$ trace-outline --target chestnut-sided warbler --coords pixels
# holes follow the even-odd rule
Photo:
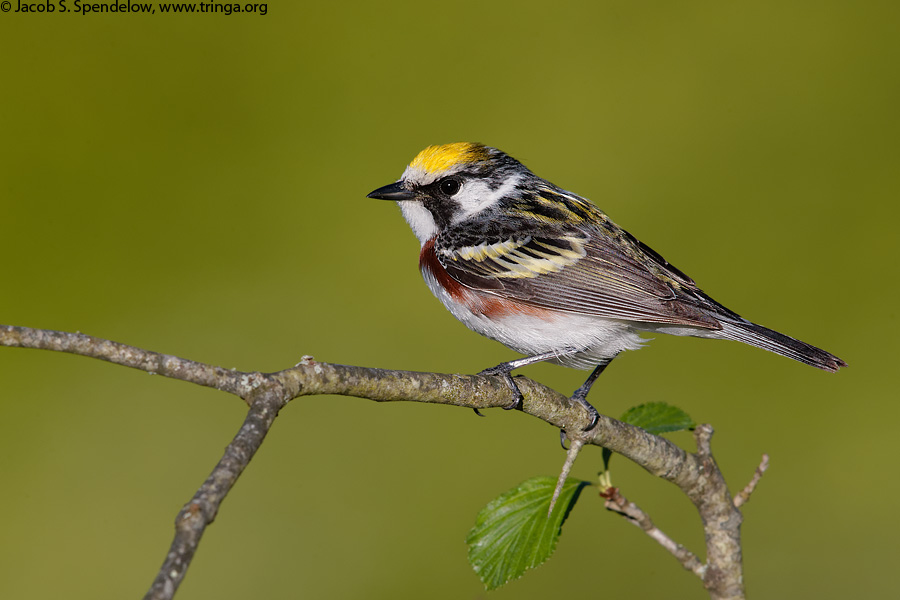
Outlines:
[[[544,360],[579,369],[593,369],[589,379],[571,396],[588,410],[592,418],[588,430],[596,423],[596,410],[585,400],[591,386],[609,362],[624,350],[634,350],[642,346],[641,332],[735,340],[832,372],[847,364],[828,352],[746,320],[706,295],[693,280],[617,225],[592,203],[539,177],[515,159],[496,149],[473,143],[455,143],[425,148],[414,158],[398,181],[372,191],[367,197],[395,201],[421,244],[419,267],[428,286],[449,311],[467,327],[527,356],[481,372],[502,375],[516,396],[509,408],[518,408],[523,398],[510,374],[512,370]]]

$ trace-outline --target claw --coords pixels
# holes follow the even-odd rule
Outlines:
[[[599,413],[596,408],[591,405],[584,397],[586,394],[583,390],[583,388],[579,388],[570,399],[580,404],[590,415],[590,421],[588,425],[582,429],[582,432],[587,432],[593,429],[599,423]]]
[[[504,407],[504,410],[511,410],[521,408],[524,398],[516,383],[510,374],[514,367],[511,366],[507,363],[505,363],[479,372],[478,375],[482,375],[491,376],[498,375],[502,376],[504,380],[510,388],[513,393],[514,399],[512,404]]]
[[[486,416],[484,415],[480,412],[478,408],[473,408],[473,410],[477,416],[482,417]]]
[[[567,439],[566,431],[561,429],[559,433],[560,437],[560,444],[563,449],[567,451],[568,449],[565,444],[565,442]]]
[[[590,404],[586,401],[582,401],[582,405],[588,410],[591,415],[591,422],[581,431],[588,432],[595,428],[599,421],[599,412]]]
[[[514,394],[514,402],[508,406],[503,407],[504,410],[509,410],[520,409],[524,400],[524,398],[516,383],[510,374],[506,373],[504,378]]]

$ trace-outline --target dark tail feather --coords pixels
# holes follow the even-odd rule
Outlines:
[[[735,340],[791,358],[795,360],[829,372],[836,372],[839,368],[848,366],[845,362],[836,356],[818,348],[780,333],[750,322],[735,322],[721,321],[722,329],[720,333],[722,338]]]

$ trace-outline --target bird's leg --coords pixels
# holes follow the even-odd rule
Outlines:
[[[574,393],[571,398],[579,403],[588,410],[592,417],[591,422],[583,431],[589,431],[597,425],[599,418],[599,413],[586,399],[589,392],[592,386],[601,373],[605,370],[609,363],[607,362],[597,366],[592,372],[587,379]]]
[[[599,420],[599,412],[585,399],[595,381],[608,365],[610,361],[597,365],[588,378],[572,395],[571,399],[582,405],[588,412],[591,416],[591,421],[588,426],[583,429],[582,432],[587,432],[593,429],[597,424]],[[566,449],[565,445],[566,433],[564,430],[560,430],[560,442],[563,448]]]
[[[578,349],[568,348],[561,351],[556,351],[539,354],[507,362],[502,363],[494,367],[479,372],[478,375],[501,375],[513,392],[514,400],[512,404],[502,408],[509,410],[520,408],[523,401],[523,397],[511,374],[513,370],[533,364],[566,355],[576,353]],[[479,416],[483,416],[477,409],[473,409]]]

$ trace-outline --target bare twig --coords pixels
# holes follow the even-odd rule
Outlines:
[[[649,536],[656,541],[679,561],[685,569],[691,571],[702,580],[705,575],[707,568],[694,554],[673,540],[658,528],[654,524],[648,515],[634,503],[629,501],[621,494],[619,488],[610,487],[600,491],[600,496],[605,499],[605,507],[609,510],[624,516],[627,520],[641,529]]]
[[[276,386],[269,384],[254,394],[250,409],[240,430],[226,449],[224,455],[195,495],[179,512],[175,521],[175,536],[165,559],[144,600],[162,600],[172,598],[185,575],[207,525],[213,522],[221,504],[262,443],[280,409],[287,401]]]
[[[0,325],[0,345],[4,346],[43,349],[80,355],[98,359],[160,375],[226,391],[244,397],[250,390],[246,374],[185,359],[146,350],[116,342],[83,334]]]
[[[244,373],[153,352],[81,334],[0,325],[0,345],[54,350],[92,357],[233,393],[252,406],[246,420],[209,478],[179,514],[173,544],[147,598],[171,598],[183,578],[204,529],[212,521],[222,501],[263,440],[278,411],[294,397],[323,394],[349,395],[382,402],[407,401],[447,404],[476,408],[502,407],[509,404],[509,388],[501,377],[408,372],[320,363],[307,358],[295,367],[275,373]],[[695,503],[703,521],[707,542],[707,569],[702,579],[712,598],[743,598],[740,534],[741,516],[710,453],[711,426],[700,426],[696,431],[698,453],[689,454],[668,440],[601,414],[596,425],[580,442],[603,446],[632,460],[651,473],[675,484]],[[521,410],[565,431],[582,431],[585,410],[556,391],[521,376],[516,382],[524,397]]]
[[[548,515],[552,513],[554,507],[573,465],[577,457],[584,445],[584,440],[577,438],[571,440],[570,446],[567,450],[567,456],[562,469],[558,478],[557,484],[551,499],[550,505],[548,511]]]
[[[768,468],[769,464],[769,458],[768,454],[763,454],[761,461],[749,483],[744,488],[734,499],[734,503],[735,507],[739,508],[749,500],[757,485]]]

